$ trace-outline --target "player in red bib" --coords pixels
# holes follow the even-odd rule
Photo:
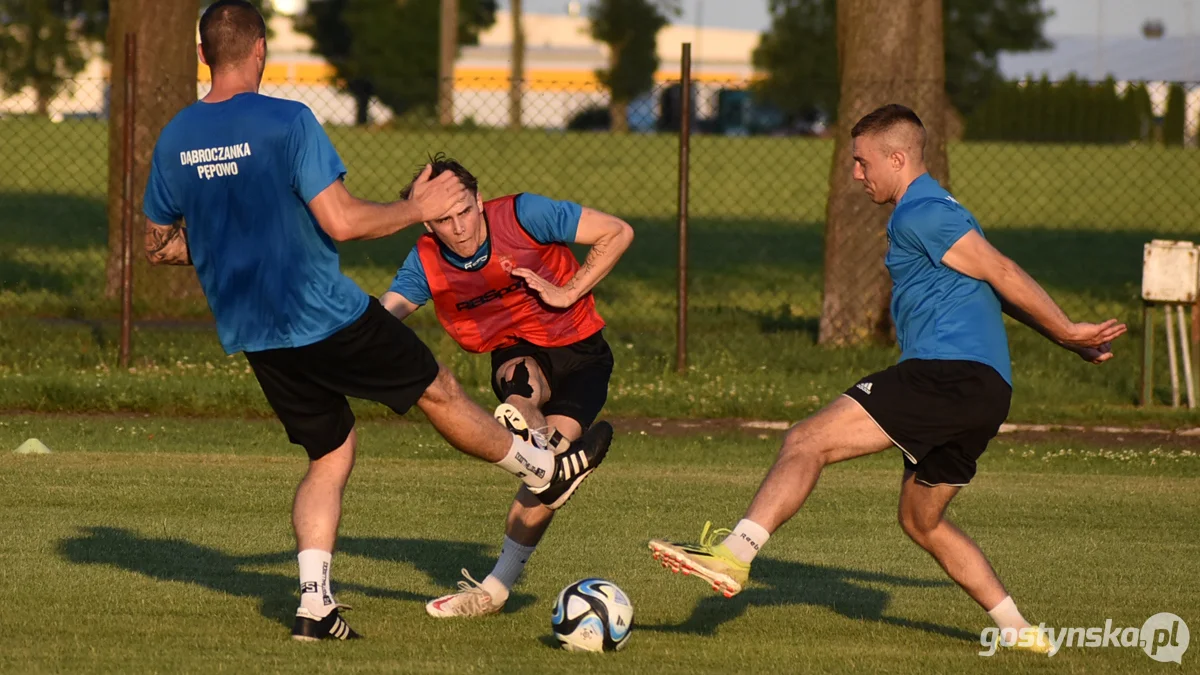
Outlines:
[[[605,323],[596,310],[591,290],[611,271],[634,238],[632,228],[619,218],[572,203],[526,193],[482,201],[476,178],[459,163],[439,156],[432,163],[432,178],[449,171],[475,196],[458,214],[425,224],[428,232],[419,239],[380,302],[400,320],[432,300],[440,324],[466,352],[491,354],[493,390],[501,402],[494,415],[516,433],[561,453],[593,423],[605,403],[614,356],[601,333]],[[555,513],[522,488],[510,508],[501,555],[492,573],[479,583],[465,571],[460,592],[431,600],[425,608],[432,617],[481,616],[499,612]],[[592,246],[581,267],[567,244],[572,243]]]

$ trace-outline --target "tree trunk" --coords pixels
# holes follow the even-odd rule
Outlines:
[[[352,94],[355,100],[356,110],[355,124],[358,126],[367,126],[370,121],[370,105],[371,95],[366,87],[360,87],[356,89],[352,87]]]
[[[918,86],[909,100],[901,101],[914,109],[926,127],[927,137],[925,152],[925,161],[929,172],[945,189],[950,190],[950,173],[947,149],[952,105],[946,92],[945,81],[944,17],[943,0],[922,0],[917,16],[918,48],[915,80]]]
[[[50,82],[43,83],[39,82],[36,87],[36,112],[39,117],[49,117],[49,113],[50,105],[55,96],[54,88]]]
[[[522,128],[522,94],[524,79],[525,37],[523,27],[523,19],[522,0],[511,0],[511,17],[513,24],[513,37],[511,59],[512,63],[510,81],[509,103],[510,129],[517,130]]]
[[[853,177],[851,128],[862,116],[882,105],[900,103],[912,107],[924,122],[929,133],[925,159],[933,176],[949,184],[944,125],[946,98],[941,0],[916,0],[918,7],[889,0],[838,0],[837,13],[840,89],[835,153],[831,175],[825,238],[823,309],[819,329],[819,343],[829,345],[848,345],[872,342],[889,344],[893,339],[890,313],[891,281],[883,262],[887,247],[886,224],[891,209],[874,205]]]
[[[626,101],[617,101],[615,100],[611,102],[610,109],[611,120],[610,127],[611,132],[623,134],[629,132],[628,117],[628,107],[629,103]]]
[[[137,85],[135,102],[133,176],[134,280],[135,302],[149,306],[153,314],[177,304],[178,299],[203,295],[192,267],[150,267],[145,261],[142,247],[145,218],[141,210],[154,146],[163,127],[181,109],[196,101],[198,67],[195,37],[199,12],[199,0],[113,0],[106,47],[112,64],[109,127],[108,216],[109,252],[106,270],[106,295],[111,298],[120,295],[120,281],[124,146],[123,129],[125,111],[125,36],[128,31],[137,33]]]

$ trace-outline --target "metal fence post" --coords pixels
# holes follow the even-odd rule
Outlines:
[[[676,371],[682,373],[687,371],[687,309],[688,233],[687,235],[689,190],[691,111],[691,44],[685,42],[682,46],[681,67],[681,91],[680,98],[681,110],[679,152],[678,237],[678,283]]]
[[[1153,405],[1153,370],[1154,330],[1153,304],[1144,300],[1143,307],[1143,353],[1141,373],[1141,387],[1140,406],[1145,407]]]
[[[121,328],[119,352],[119,363],[121,368],[129,368],[131,349],[133,278],[133,260],[134,218],[133,199],[134,167],[133,163],[137,72],[137,34],[128,32],[125,36],[125,92],[122,138],[123,142],[122,193],[123,197],[121,225],[122,238],[121,289]]]
[[[1194,382],[1200,383],[1200,301],[1191,305],[1191,349],[1193,356],[1192,371],[1192,375]],[[1184,311],[1182,305],[1179,310],[1182,314]]]
[[[439,51],[439,90],[438,104],[439,124],[445,128],[454,125],[455,63],[458,42],[459,0],[441,0]]]

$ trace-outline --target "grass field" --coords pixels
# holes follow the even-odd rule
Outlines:
[[[37,436],[55,451],[45,456],[0,455],[0,589],[10,606],[0,632],[0,672],[70,672],[595,672],[1161,672],[1166,668],[1135,648],[1069,649],[1049,659],[1011,653],[979,658],[979,632],[989,620],[895,525],[900,456],[894,452],[832,467],[797,519],[776,535],[753,568],[751,586],[733,600],[717,598],[699,582],[669,575],[650,560],[644,543],[654,536],[695,537],[707,517],[726,525],[736,521],[775,452],[779,433],[668,437],[619,432],[608,461],[561,513],[503,614],[485,620],[440,622],[425,617],[423,602],[452,588],[462,566],[481,578],[490,569],[515,481],[490,466],[455,454],[424,425],[366,423],[362,427],[362,453],[350,486],[333,573],[339,600],[355,607],[346,616],[368,639],[354,644],[295,645],[286,636],[298,596],[287,508],[304,463],[273,423],[128,416],[75,417],[0,416],[0,450]],[[952,506],[952,517],[982,544],[1027,617],[1055,626],[1137,626],[1157,612],[1177,613],[1195,629],[1200,620],[1194,561],[1200,552],[1200,456],[1192,449],[1123,442],[1108,446],[1021,442],[1000,438],[984,458],[978,479]],[[554,649],[549,638],[550,605],[561,586],[588,575],[610,578],[630,594],[637,624],[627,650],[615,655],[572,655]],[[1184,670],[1194,670],[1195,647],[1184,658]]]
[[[830,468],[799,518],[778,533],[754,567],[751,586],[734,600],[717,599],[701,583],[668,575],[651,560],[644,543],[655,536],[696,538],[705,519],[732,526],[776,453],[780,432],[710,431],[664,434],[637,417],[799,419],[897,356],[893,348],[826,350],[814,344],[821,299],[822,232],[832,143],[818,140],[695,138],[692,148],[690,370],[674,374],[675,138],[582,134],[331,130],[357,194],[390,200],[428,153],[445,150],[478,172],[487,196],[525,190],[573,200],[624,216],[638,232],[634,247],[596,293],[617,362],[607,407],[619,430],[610,459],[561,513],[503,614],[479,622],[438,622],[425,616],[422,603],[453,588],[463,566],[482,578],[498,553],[503,517],[516,485],[500,471],[455,453],[425,424],[393,421],[381,406],[355,401],[363,447],[347,499],[333,579],[349,621],[368,638],[355,644],[297,645],[286,638],[298,595],[288,508],[305,463],[270,414],[244,358],[223,355],[202,302],[138,303],[134,368],[117,369],[116,305],[104,297],[106,138],[103,124],[3,120],[0,143],[9,159],[0,177],[0,513],[0,589],[11,608],[0,621],[0,672],[712,672],[1158,672],[1165,668],[1134,648],[1070,649],[1050,659],[1009,653],[980,658],[979,631],[991,622],[894,523],[900,459],[896,451]],[[1194,238],[1200,209],[1200,153],[1185,150],[961,144],[950,146],[954,192],[975,213],[994,242],[1029,270],[1077,318],[1117,317],[1132,324],[1114,362],[1099,368],[1084,364],[1023,328],[1011,327],[1016,396],[1009,421],[1197,427],[1195,413],[1135,409],[1141,345],[1139,292],[1142,244],[1152,238]],[[1195,563],[1200,550],[1200,445],[1177,435],[1001,435],[984,457],[977,481],[954,502],[950,516],[982,544],[1027,617],[1054,626],[1140,626],[1152,614],[1169,611],[1200,627]],[[610,578],[631,595],[637,624],[627,652],[604,656],[570,655],[553,648],[549,607],[562,586],[589,575]],[[417,234],[409,231],[389,240],[343,247],[343,268],[369,292],[382,292]],[[445,337],[427,308],[410,321],[474,396],[491,406],[486,358],[468,357]],[[48,456],[17,456],[8,451],[34,436],[54,449]],[[1156,394],[1165,397],[1166,361],[1159,351]],[[1195,647],[1184,656],[1184,671],[1194,670]]]
[[[832,143],[818,140],[697,137],[693,143],[689,376],[674,375],[675,140],[668,136],[492,132],[426,133],[335,129],[330,133],[350,168],[350,187],[367,198],[391,199],[427,154],[444,149],[476,170],[488,195],[525,190],[574,200],[619,214],[636,226],[635,245],[596,294],[618,357],[610,410],[616,414],[797,418],[853,383],[866,370],[889,365],[897,356],[892,349],[823,350],[814,344],[821,297],[822,225]],[[200,414],[266,410],[241,359],[224,357],[208,324],[147,323],[136,334],[136,370],[117,372],[113,302],[104,298],[106,142],[104,125],[84,122],[58,125],[11,119],[0,123],[0,145],[20,160],[0,170],[0,195],[7,216],[0,240],[0,409],[59,411],[153,411]],[[1149,147],[1088,147],[955,144],[950,147],[954,191],[978,216],[993,241],[1028,269],[1078,318],[1116,318],[1140,325],[1140,246],[1153,237],[1184,238],[1195,232],[1200,153]],[[1017,380],[1014,419],[1026,421],[1113,419],[1189,425],[1186,416],[1135,411],[1141,331],[1138,325],[1116,347],[1120,358],[1102,368],[1089,367],[1016,325],[1011,331]],[[344,269],[369,292],[382,293],[417,233],[409,231],[388,240],[343,247]],[[428,310],[415,314],[413,324],[469,387],[487,398],[485,360],[467,357],[445,338]],[[140,318],[204,320],[208,312],[200,301],[137,306]],[[1164,398],[1166,359],[1159,357],[1158,396]]]

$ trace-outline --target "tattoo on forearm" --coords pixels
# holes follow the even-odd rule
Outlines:
[[[153,264],[182,265],[191,265],[192,261],[187,241],[186,228],[179,224],[168,226],[161,226],[154,224],[147,224],[145,245],[147,259]]]
[[[565,290],[574,291],[578,284],[580,278],[588,277],[596,267],[596,261],[605,257],[606,253],[606,249],[603,243],[597,243],[592,247],[580,268],[568,283],[564,287]]]

